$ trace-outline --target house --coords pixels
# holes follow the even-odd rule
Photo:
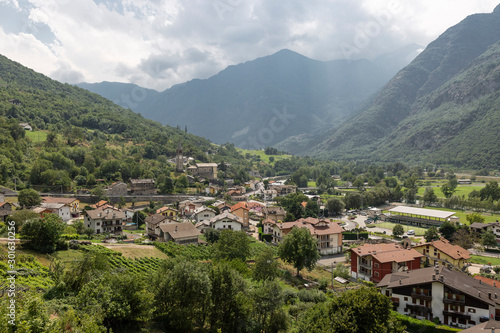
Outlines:
[[[193,176],[198,177],[202,177],[206,178],[210,180],[214,180],[217,179],[217,169],[218,167],[216,163],[197,163],[193,166],[191,166],[187,169]]]
[[[497,288],[481,282],[466,274],[449,268],[445,266],[440,265],[404,272],[399,272],[386,275],[377,285],[381,292],[391,298],[395,310],[402,314],[420,319],[426,319],[432,321],[438,321],[447,325],[462,328],[469,328],[490,319],[500,319],[500,294]]]
[[[147,217],[144,222],[145,222],[145,228],[147,237],[152,240],[156,240],[161,234],[161,230],[160,232],[159,226],[163,224],[176,223],[178,223],[177,222],[167,217],[160,214],[154,214]]]
[[[12,204],[5,202],[0,202],[0,220],[3,220],[5,223],[7,216],[9,216],[12,212]]]
[[[249,209],[247,206],[247,202],[241,202],[237,204],[236,204],[231,207],[231,213],[237,216],[242,220],[244,228],[248,228],[249,224]]]
[[[169,218],[176,219],[178,214],[179,214],[179,211],[173,208],[166,206],[165,206],[156,210],[156,214],[158,214],[169,217]]]
[[[80,211],[79,207],[80,201],[80,200],[76,198],[56,197],[55,197],[46,196],[41,198],[43,203],[57,203],[66,204],[70,207],[70,211],[72,215],[72,217],[77,217]]]
[[[411,248],[405,249],[400,245],[392,243],[386,244],[364,244],[359,247],[351,249],[351,276],[356,279],[361,279],[375,282],[379,282],[388,274],[398,272],[415,270],[421,268],[421,262],[424,255]]]
[[[222,188],[216,185],[211,185],[205,188],[205,192],[207,195],[211,195],[214,196],[222,190]]]
[[[225,229],[238,231],[242,230],[243,225],[243,221],[237,216],[226,211],[226,212],[220,214],[213,217],[209,222],[209,227],[216,229],[225,230]]]
[[[44,212],[46,212],[54,214],[60,217],[63,221],[67,221],[71,219],[71,208],[68,204],[60,203],[50,203],[42,202],[40,206],[40,207],[44,209]]]
[[[438,264],[443,265],[450,265],[459,270],[465,269],[468,265],[468,261],[471,257],[471,253],[459,246],[451,244],[448,240],[441,238],[442,239],[422,244],[413,247],[413,249],[425,256],[426,262],[429,265],[434,265]]]
[[[125,219],[125,214],[118,210],[108,209],[110,208],[103,209],[103,207],[92,210],[84,211],[84,225],[88,228],[92,228],[96,234],[104,233],[108,233],[116,235],[120,235],[123,233],[122,229],[122,225]]]
[[[184,216],[191,216],[194,212],[194,211],[202,206],[202,204],[197,202],[193,202],[189,200],[186,200],[179,203],[179,213]]]
[[[270,190],[266,190],[262,191],[262,199],[265,201],[273,201],[278,195],[277,191],[269,189]]]
[[[130,179],[130,194],[133,195],[156,195],[155,181],[152,179]]]
[[[266,221],[264,229],[269,231],[272,227],[273,243],[277,244],[281,242],[286,235],[295,227],[302,228],[307,228],[311,234],[318,242],[318,250],[322,255],[326,255],[340,253],[342,252],[342,236],[343,228],[338,223],[323,219],[314,218],[308,217],[310,218],[303,218],[293,222],[271,222],[272,220],[268,219],[264,220]]]
[[[457,179],[458,184],[469,184],[473,183],[471,181],[471,179]]]
[[[273,234],[274,230],[274,224],[275,226],[277,222],[273,220],[269,219],[262,220],[263,228],[262,230],[264,234]]]
[[[256,213],[256,214],[260,213],[265,206],[263,203],[256,201],[248,201],[247,203],[247,207],[250,211],[252,213]]]
[[[198,238],[200,235],[200,231],[190,222],[185,222],[181,223],[162,224],[158,227],[161,231],[161,236],[163,236],[159,238],[166,242],[172,241],[178,244],[198,244]]]
[[[283,196],[289,194],[296,193],[297,187],[296,185],[286,185],[279,183],[270,183],[269,185],[269,189],[272,190],[276,190],[276,191],[279,196]]]
[[[108,186],[107,187],[105,191],[106,191],[106,195],[111,196],[126,196],[127,194],[127,184],[121,181],[117,182],[115,182]]]
[[[275,207],[271,206],[269,207],[265,207],[262,209],[262,213],[266,219],[270,219],[276,222],[279,221],[283,221],[286,215],[286,214],[285,210],[281,207]]]
[[[132,219],[134,214],[134,210],[126,208],[121,208],[123,209],[119,209],[125,214],[125,219],[128,221],[132,222]]]
[[[212,218],[216,216],[216,212],[212,209],[204,206],[197,208],[193,213],[193,216],[196,222],[197,223],[205,221],[209,222]]]
[[[28,123],[19,123],[19,126],[23,128],[25,130],[32,131],[32,126]]]

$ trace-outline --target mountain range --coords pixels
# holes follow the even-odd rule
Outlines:
[[[434,41],[407,66],[395,75],[384,87],[356,116],[312,141],[306,145],[309,155],[331,158],[386,161],[397,160],[427,162],[477,168],[498,168],[500,160],[500,73],[500,4],[492,13],[471,15],[447,30]]]
[[[419,45],[409,45],[400,49],[372,60],[351,60],[317,61],[285,49],[271,55],[229,67],[214,76],[203,80],[197,79],[174,86],[160,93],[156,91],[129,84],[105,82],[93,84],[83,83],[79,86],[101,95],[124,107],[132,109],[145,117],[166,124],[187,128],[190,132],[207,138],[217,143],[231,142],[240,147],[256,149],[274,145],[293,136],[310,135],[324,130],[350,117],[364,100],[376,92],[400,69],[414,58],[418,53]]]

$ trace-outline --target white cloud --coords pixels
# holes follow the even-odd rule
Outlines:
[[[160,90],[194,78],[205,78],[215,74],[227,66],[270,54],[284,48],[289,48],[314,59],[329,60],[345,57],[372,57],[410,43],[426,45],[447,29],[469,15],[478,12],[492,12],[497,0],[465,1],[453,0],[406,2],[379,0],[295,0],[278,2],[267,0],[144,0],[0,0],[0,6],[9,6],[16,17],[0,21],[0,52],[10,58],[47,75],[69,82],[82,79],[89,82],[110,81],[130,82]]]

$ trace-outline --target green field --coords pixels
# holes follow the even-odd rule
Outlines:
[[[275,164],[269,162],[269,157],[273,156],[275,161],[280,160],[286,159],[291,157],[291,155],[266,155],[264,151],[262,150],[249,150],[238,148],[236,148],[237,151],[243,155],[247,154],[247,153],[251,155],[256,155],[260,157],[261,161],[262,161],[268,164]]]
[[[308,181],[307,186],[310,187],[317,187],[317,185],[315,181]]]
[[[500,265],[500,258],[490,257],[487,256],[471,255],[471,259],[469,260],[473,263],[480,264],[491,264],[492,266],[496,266]]]
[[[474,190],[480,191],[485,185],[483,184],[481,185],[469,185],[461,186],[459,185],[453,195],[456,196],[464,196],[466,197]],[[429,187],[434,188],[434,192],[438,198],[445,198],[444,194],[441,191],[440,187],[438,187],[433,185]],[[425,189],[428,186],[423,186],[418,189],[417,195],[419,196],[423,196]]]
[[[428,229],[414,226],[412,226],[402,224],[405,233],[409,230],[414,230],[415,232],[415,236],[423,236],[427,230]],[[392,230],[397,223],[387,222],[383,222],[381,223],[375,223],[376,228],[377,227],[386,228]]]
[[[455,212],[455,216],[459,217],[460,224],[461,223],[468,224],[466,219],[466,215],[470,214],[472,212],[466,211],[468,212],[454,209],[441,208],[431,207],[426,206],[425,208],[428,209],[438,210],[445,211],[450,211]],[[485,223],[497,222],[496,221],[496,220],[500,220],[500,214],[491,214],[487,213],[489,214],[481,214],[485,219]]]
[[[43,131],[25,131],[25,135],[26,137],[31,139],[33,143],[34,142],[42,142],[46,141],[47,135],[47,133]]]

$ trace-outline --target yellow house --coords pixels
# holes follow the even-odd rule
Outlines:
[[[417,251],[422,254],[426,256],[426,263],[428,260],[428,264],[433,266],[437,264],[442,265],[446,265],[450,264],[456,269],[461,270],[467,264],[470,257],[471,253],[459,246],[451,244],[448,240],[441,238],[441,239],[412,247]]]
[[[175,208],[168,207],[164,206],[166,207],[162,207],[156,210],[156,214],[160,214],[167,217],[175,219],[176,218],[178,214],[178,210],[174,209]]]

